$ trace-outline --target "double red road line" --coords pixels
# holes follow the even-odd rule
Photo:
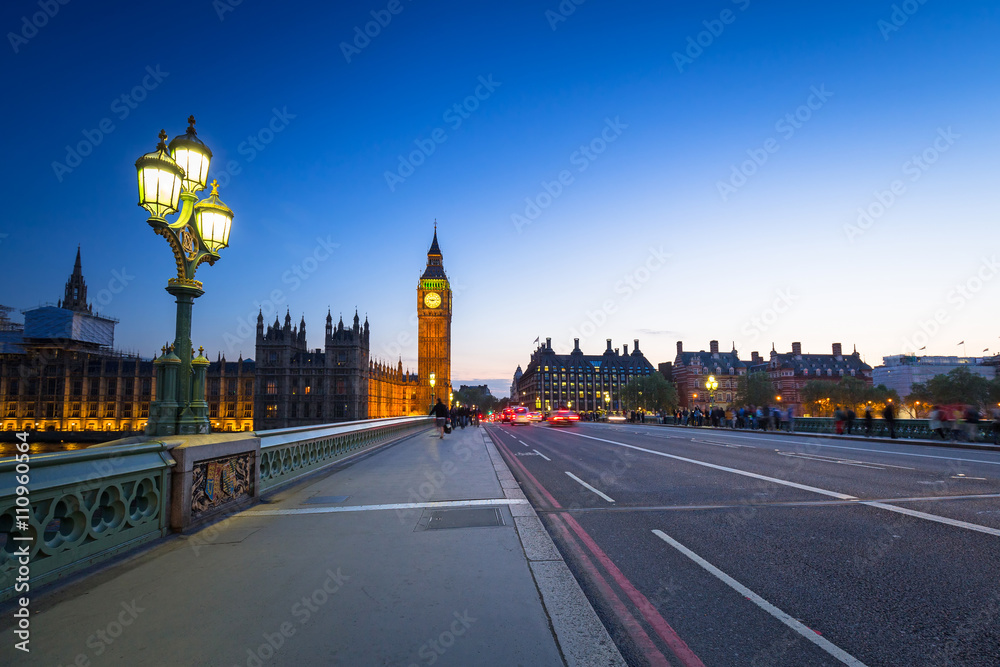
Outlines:
[[[614,612],[636,645],[640,648],[651,665],[664,666],[671,664],[614,589],[607,577],[602,574],[595,563],[599,564],[636,608],[644,621],[667,646],[676,659],[685,667],[705,667],[703,663],[649,601],[620,570],[611,559],[596,543],[569,512],[558,512],[563,507],[510,451],[499,439],[495,437],[494,442],[509,464],[521,472],[526,483],[533,487],[535,495],[550,506],[553,525],[578,562],[593,580],[602,596]]]

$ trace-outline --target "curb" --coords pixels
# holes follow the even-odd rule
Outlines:
[[[530,504],[509,505],[515,523],[515,527],[556,641],[567,667],[627,666],[624,659]],[[526,499],[525,495],[485,429],[481,435],[506,499]]]

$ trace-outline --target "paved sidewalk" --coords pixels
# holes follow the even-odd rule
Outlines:
[[[435,430],[421,432],[335,471],[313,477],[219,523],[192,534],[173,538],[33,601],[30,657],[14,650],[9,628],[0,651],[1,664],[60,665],[217,665],[221,666],[324,665],[623,665],[621,657],[484,430],[470,427],[439,439]]]

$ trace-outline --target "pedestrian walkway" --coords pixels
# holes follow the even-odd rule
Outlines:
[[[623,665],[622,658],[484,430],[470,427],[439,439],[435,430],[424,431],[328,473],[321,473],[246,510],[192,534],[169,538],[142,553],[33,600],[30,656],[15,652],[10,641],[0,648],[0,663],[42,665],[204,665],[261,667],[276,665]]]

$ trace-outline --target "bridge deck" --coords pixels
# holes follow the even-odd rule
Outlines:
[[[466,428],[439,440],[435,431],[425,431],[334,472],[312,478],[222,522],[187,536],[177,537],[50,594],[33,604],[30,664],[63,665],[137,664],[158,665],[379,665],[564,664],[512,519],[523,507],[506,498],[479,428]],[[460,505],[464,512],[441,513],[442,507],[384,508],[387,504],[472,500],[499,499],[492,505]],[[9,641],[0,654],[13,654]]]

